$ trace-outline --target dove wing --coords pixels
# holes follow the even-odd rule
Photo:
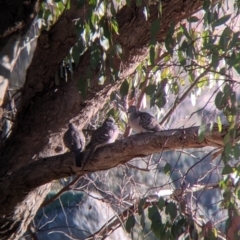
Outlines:
[[[101,147],[98,145],[101,145],[102,146],[103,144],[108,142],[112,137],[114,133],[114,129],[111,128],[107,126],[101,126],[96,130],[94,131],[90,142],[87,146],[86,149],[89,149],[93,147]]]
[[[159,123],[158,123],[157,119],[150,114],[146,112],[141,112],[139,113],[140,119],[140,124],[142,127],[144,129],[148,131],[159,131],[163,129]]]

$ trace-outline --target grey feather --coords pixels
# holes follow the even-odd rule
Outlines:
[[[153,131],[160,131],[165,129],[160,125],[155,117],[150,114],[146,112],[142,112],[137,109],[136,106],[130,106],[128,110],[129,124],[133,131],[137,133]]]
[[[89,153],[85,161],[85,163],[91,158],[96,149],[105,145],[115,142],[118,136],[119,130],[116,124],[115,125],[115,120],[111,117],[109,117],[104,121],[103,125],[98,128],[94,131],[92,135],[91,140],[87,146],[86,147],[87,150],[89,150]]]
[[[85,146],[85,138],[83,133],[79,130],[71,123],[69,123],[68,126],[69,127],[67,131],[65,132],[63,137],[63,141],[65,145],[69,150],[69,151],[74,153],[75,157],[76,164],[77,166],[81,165],[81,157],[82,159],[81,153],[83,150]]]

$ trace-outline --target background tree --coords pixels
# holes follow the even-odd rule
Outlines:
[[[235,2],[236,14],[226,14],[221,2],[195,0],[197,1],[176,1],[144,2],[132,1],[115,3],[106,1],[65,1],[45,2],[35,1],[15,3],[11,1],[1,3],[1,18],[4,23],[1,27],[1,63],[2,99],[2,115],[1,170],[0,236],[4,239],[17,239],[24,233],[50,188],[52,180],[74,175],[82,176],[86,173],[109,169],[127,162],[135,157],[141,157],[167,150],[205,147],[210,146],[222,151],[223,172],[227,177],[221,178],[215,186],[223,190],[222,207],[228,209],[228,222],[225,234],[232,234],[238,215],[237,206],[238,190],[229,173],[238,173],[238,167],[234,161],[239,157],[237,118],[237,91],[238,81],[233,73],[240,73],[239,33],[234,27],[238,19],[239,0]],[[194,103],[203,89],[210,89],[214,85],[214,89],[206,104],[215,98],[215,105],[226,117],[229,127],[223,126],[221,118],[217,117],[218,125],[211,124],[216,118],[207,118],[201,127],[195,127],[131,136],[97,151],[92,160],[83,171],[75,166],[73,154],[65,152],[62,142],[62,137],[70,120],[80,128],[89,124],[92,117],[97,116],[92,122],[98,122],[105,114],[112,115],[117,119],[125,137],[129,134],[126,125],[126,105],[134,102],[139,106],[147,101],[162,118],[161,123],[171,126],[171,116],[188,95]],[[184,234],[220,235],[211,223],[198,223],[193,212],[178,208],[175,202],[167,202],[162,198],[152,201],[146,193],[137,208],[133,205],[123,211],[120,219],[126,221],[128,214],[127,231],[131,232],[135,222],[134,213],[138,212],[143,216],[141,209],[149,207],[148,217],[152,222],[152,230],[157,237],[166,232],[166,238]],[[174,200],[180,201],[189,192],[193,192],[192,186],[187,188],[185,182],[180,185],[180,192]],[[24,67],[18,65],[24,58],[24,51],[29,52],[29,58],[22,64],[29,65],[25,74]],[[168,163],[163,167],[166,174],[172,174],[175,168]],[[160,215],[162,210],[171,218],[162,222]],[[168,101],[169,111],[165,113],[159,111]],[[186,179],[188,172],[181,178]],[[35,46],[34,53],[30,51]],[[182,206],[187,204],[185,199]],[[192,15],[201,10],[197,15]],[[181,210],[181,215],[176,214]],[[205,189],[210,186],[204,185]],[[146,170],[151,172],[147,166]]]

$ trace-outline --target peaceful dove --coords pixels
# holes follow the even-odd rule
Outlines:
[[[85,138],[83,133],[79,130],[71,123],[69,123],[68,126],[69,127],[67,131],[65,132],[63,137],[63,141],[65,145],[69,150],[69,151],[74,153],[75,155],[76,166],[81,164],[81,153],[83,150],[85,146]]]
[[[132,128],[134,132],[138,133],[154,131],[160,131],[165,129],[158,123],[157,119],[150,114],[146,112],[142,112],[137,109],[135,105],[134,107],[133,105],[129,107],[128,112],[129,124],[131,128]]]
[[[105,145],[115,142],[116,138],[117,139],[119,132],[119,130],[116,124],[115,125],[115,121],[112,117],[108,117],[103,123],[102,126],[101,126],[94,131],[92,135],[91,140],[87,146],[86,147],[87,150],[91,150],[90,151],[85,161],[85,163],[91,158],[96,149]]]

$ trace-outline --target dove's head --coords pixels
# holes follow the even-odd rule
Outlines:
[[[69,123],[68,125],[69,129],[73,129],[74,127],[73,123]]]
[[[134,115],[138,113],[137,107],[135,105],[131,105],[133,106],[130,106],[127,113],[130,114],[134,114]]]
[[[104,125],[112,126],[115,125],[115,120],[111,117],[107,117],[109,118],[106,118],[103,124]]]

